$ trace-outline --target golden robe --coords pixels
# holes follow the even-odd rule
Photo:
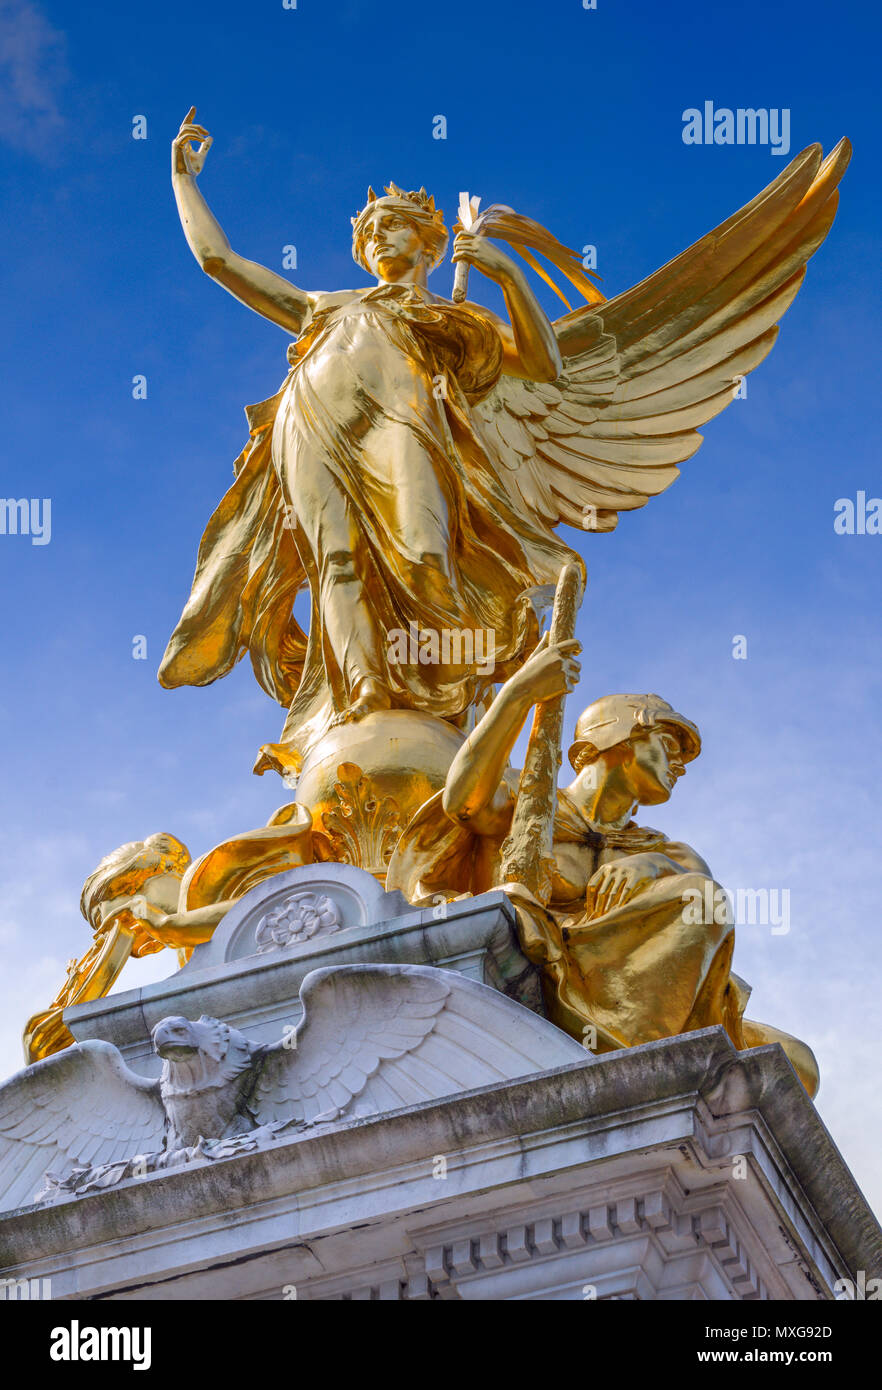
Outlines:
[[[414,286],[386,285],[316,311],[291,352],[292,371],[278,395],[248,410],[252,438],[237,462],[236,480],[210,520],[201,543],[192,593],[159,669],[162,685],[206,684],[226,674],[247,649],[262,689],[290,708],[281,742],[266,747],[256,769],[295,767],[336,711],[344,710],[359,677],[377,673],[392,693],[393,704],[455,719],[479,699],[486,683],[505,679],[538,639],[536,600],[545,600],[564,560],[580,560],[565,544],[543,534],[514,508],[489,460],[471,406],[491,390],[502,369],[502,342],[492,323],[467,305],[456,306]],[[496,667],[489,677],[472,666],[397,664],[387,659],[387,638],[412,630],[492,632]],[[356,558],[351,619],[345,631],[334,633],[334,562],[341,549]],[[291,615],[294,598],[308,583],[313,605],[308,640]],[[379,671],[366,670],[359,654],[372,640]],[[432,562],[441,555],[446,575]]]
[[[708,884],[712,903],[723,893],[698,855],[691,848],[635,823],[601,834],[591,829],[565,791],[559,790],[554,826],[555,871],[547,910],[512,885],[508,890],[516,909],[520,944],[525,956],[540,968],[547,1017],[576,1038],[589,1037],[598,1052],[635,1045],[714,1025],[723,1026],[738,1049],[779,1041],[811,1096],[818,1088],[817,1064],[808,1046],[780,1030],[743,1017],[751,988],[731,970],[736,929],[728,911],[712,920],[696,920],[695,902],[704,902]],[[480,835],[444,815],[441,792],[426,802],[404,831],[389,866],[386,888],[401,890],[414,905],[500,888],[502,835]],[[583,886],[601,866],[641,852],[660,854],[672,859],[675,870],[643,885],[626,901],[595,917],[586,912]],[[514,803],[519,775],[510,770],[504,777]]]

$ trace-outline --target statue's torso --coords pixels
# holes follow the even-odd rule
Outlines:
[[[587,843],[556,842],[554,846],[555,871],[552,877],[552,890],[551,907],[562,910],[579,906],[584,900],[585,891],[589,882],[602,860],[613,857],[610,853]]]
[[[292,353],[297,375],[304,374],[323,401],[333,400],[358,413],[369,405],[358,392],[362,391],[381,400],[406,400],[415,389],[435,400],[431,385],[438,374],[453,376],[469,398],[482,396],[497,382],[502,367],[503,353],[500,336],[489,317],[471,305],[455,305],[413,285],[386,285],[360,291],[349,291],[317,296],[314,309]]]
[[[549,906],[557,914],[579,913],[584,906],[585,891],[594,874],[605,864],[628,855],[653,851],[663,851],[668,839],[661,832],[629,822],[624,828],[603,834],[595,833],[583,818],[578,808],[566,791],[559,790],[553,842],[554,870],[552,876],[552,894]],[[502,834],[476,836],[474,864],[475,892],[484,891],[501,883]],[[513,807],[519,775],[512,773],[506,777]]]

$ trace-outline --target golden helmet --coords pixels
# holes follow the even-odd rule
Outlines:
[[[701,749],[701,739],[697,726],[656,694],[616,694],[603,697],[592,703],[580,716],[576,724],[573,741],[568,754],[572,766],[578,771],[585,751],[603,752],[628,739],[635,730],[650,730],[658,726],[668,727],[678,739],[684,763],[697,757]]]

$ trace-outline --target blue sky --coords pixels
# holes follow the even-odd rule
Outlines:
[[[728,887],[791,889],[791,932],[746,926],[739,934],[735,968],[755,986],[749,1013],[806,1037],[822,1064],[821,1114],[871,1200],[882,1207],[882,1109],[876,1075],[882,954],[878,938],[880,633],[878,617],[882,537],[835,535],[832,508],[840,496],[882,495],[879,461],[878,8],[750,1],[736,8],[561,0],[410,5],[267,0],[190,9],[161,0],[110,7],[0,0],[0,196],[4,232],[2,378],[3,496],[52,498],[51,543],[0,535],[4,625],[0,1075],[18,1067],[20,1026],[60,985],[65,960],[89,944],[77,903],[83,878],[111,847],[160,829],[174,831],[198,854],[229,834],[260,824],[289,797],[277,779],[250,775],[254,751],[281,729],[281,713],[256,687],[247,662],[210,689],[161,691],[154,674],[189,587],[198,539],[244,440],[243,405],[271,394],[285,375],[285,335],[239,305],[199,273],[180,232],[169,185],[169,141],[191,103],[215,137],[201,185],[236,250],[280,270],[283,246],[297,245],[297,281],[308,290],[365,284],[349,253],[349,220],[370,184],[426,185],[451,218],[462,187],[536,217],[570,245],[594,244],[607,297],[631,286],[741,206],[788,163],[765,147],[684,145],[682,111],[705,102],[791,110],[791,152],[848,134],[856,146],[838,217],[767,360],[748,381],[748,396],[705,428],[705,443],[674,488],[604,538],[567,533],[587,557],[590,586],[581,617],[583,681],[568,714],[609,690],[656,690],[700,724],[706,748],[671,802],[643,819],[695,845]],[[128,985],[169,971],[162,956],[127,971]],[[132,376],[147,375],[147,400],[132,400]],[[447,262],[430,283],[446,294],[453,274]],[[732,660],[734,635],[747,636],[748,660]],[[148,660],[132,660],[134,636],[146,636]],[[431,138],[435,115],[447,116],[447,140]],[[133,117],[146,116],[147,140],[132,140]]]

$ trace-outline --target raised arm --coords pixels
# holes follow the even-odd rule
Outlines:
[[[466,261],[500,285],[511,320],[510,326],[481,306],[472,306],[493,319],[502,337],[504,353],[504,371],[509,375],[539,382],[551,382],[561,375],[563,365],[554,330],[534,294],[524,274],[511,258],[486,237],[462,231],[455,238],[452,262]]]
[[[258,313],[295,335],[299,333],[310,309],[310,297],[280,275],[235,253],[197,186],[197,180],[212,140],[205,128],[192,122],[196,108],[191,108],[172,144],[172,183],[181,223],[190,248],[203,270],[239,300]],[[198,150],[192,147],[198,141]]]
[[[580,667],[576,657],[582,646],[575,638],[551,645],[547,633],[522,668],[502,686],[487,711],[456,755],[447,776],[442,805],[450,819],[471,827],[479,834],[506,833],[511,818],[512,798],[503,776],[513,748],[527,715],[534,704],[571,691],[578,682]]]

